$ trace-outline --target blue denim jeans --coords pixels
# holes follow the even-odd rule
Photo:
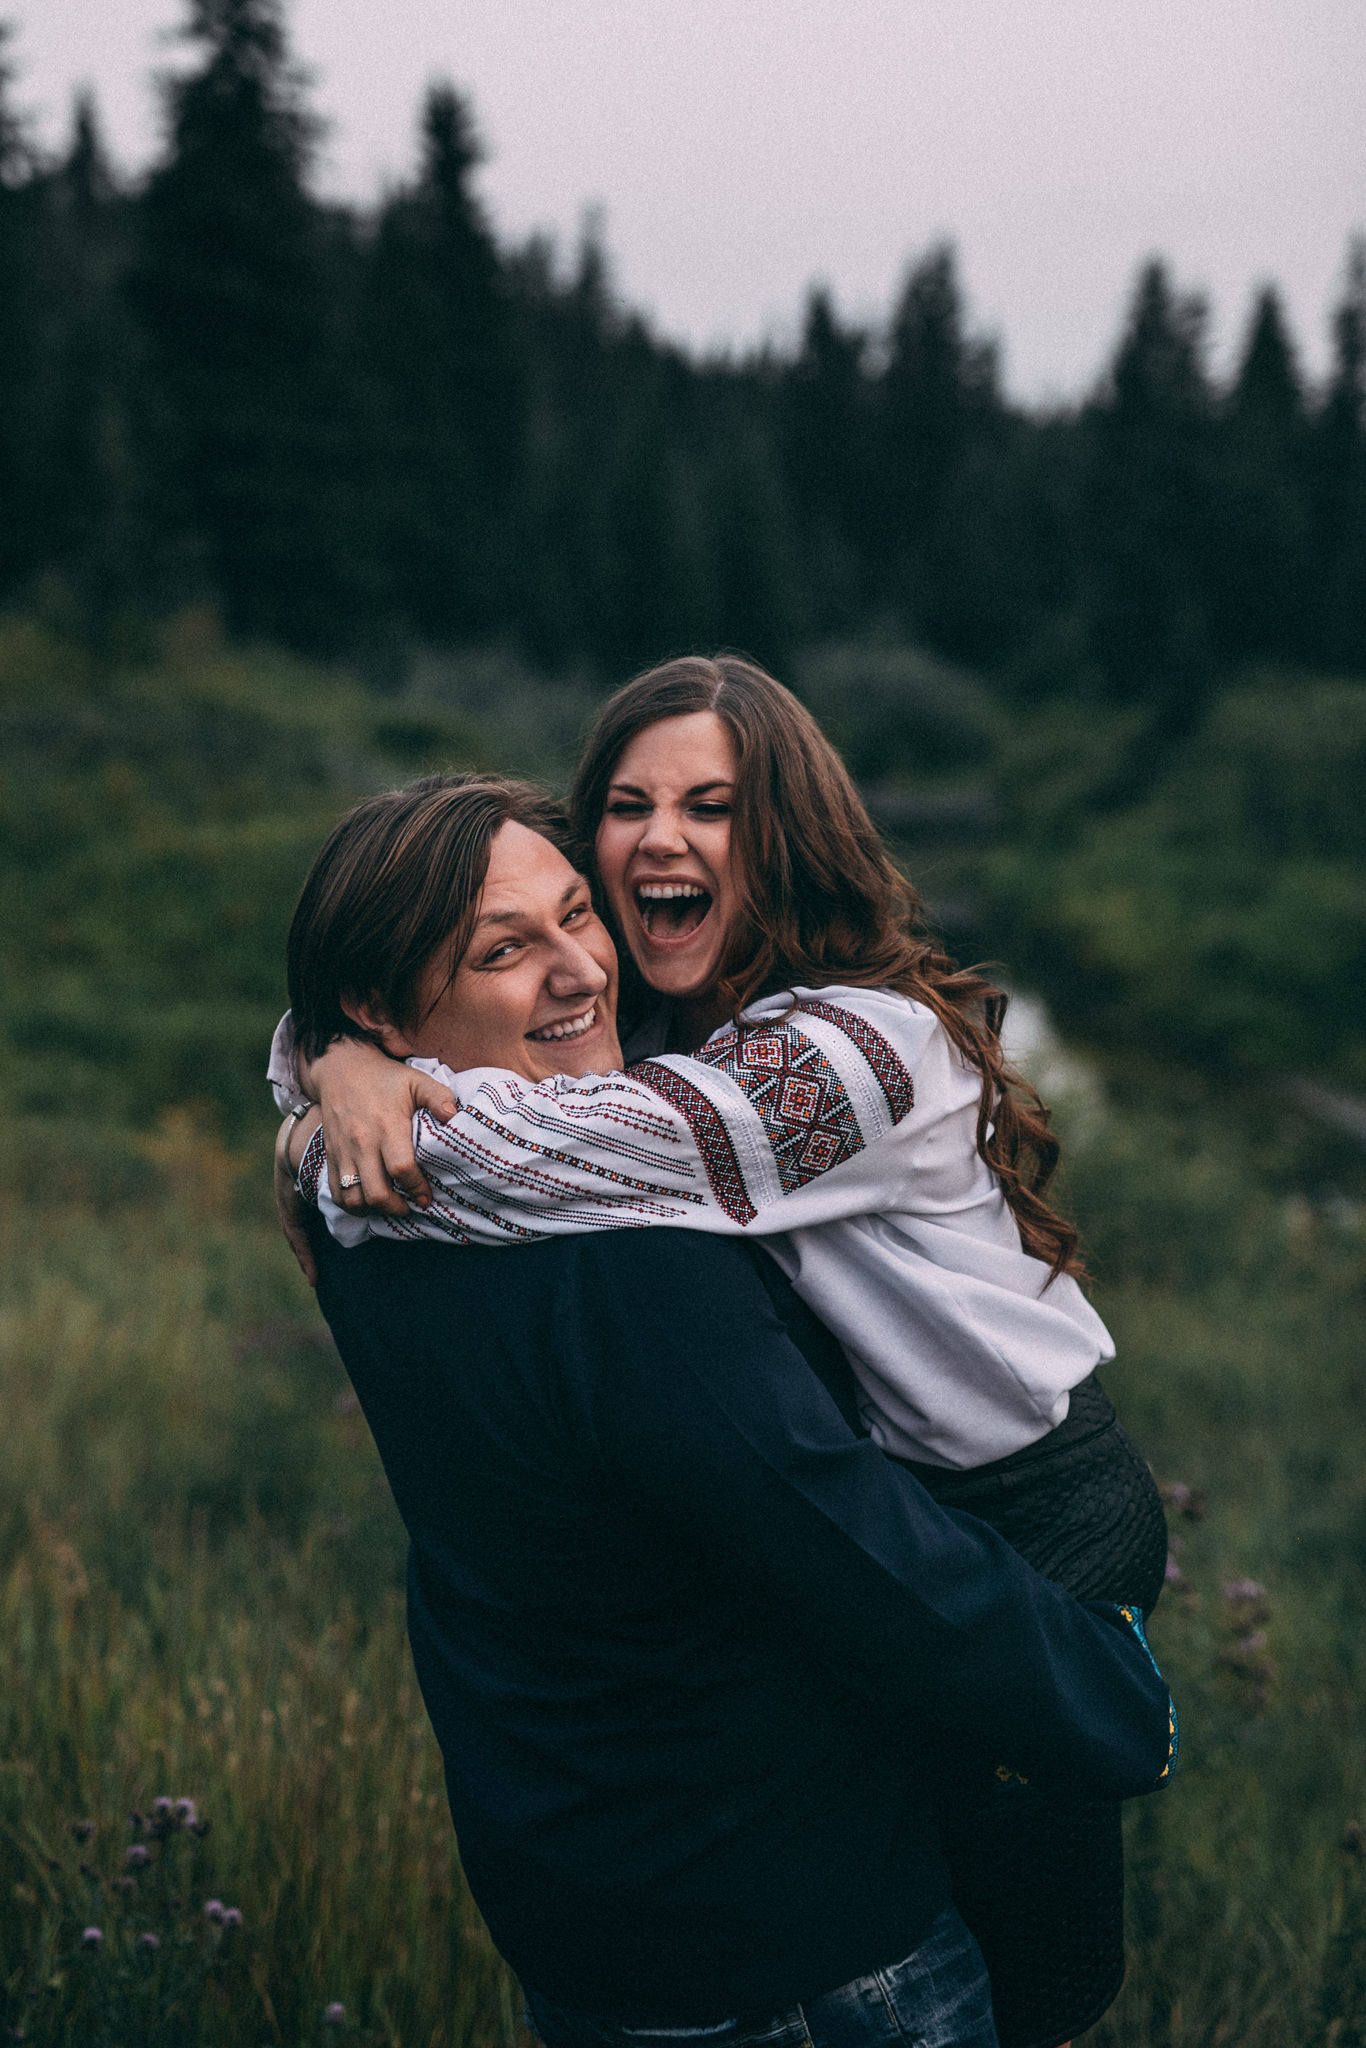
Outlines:
[[[977,1944],[954,1908],[946,1907],[917,1948],[904,1959],[784,2012],[741,2016],[696,2028],[629,2028],[611,2020],[560,2009],[529,1990],[526,1999],[528,2021],[547,2048],[998,2048],[987,1973]]]

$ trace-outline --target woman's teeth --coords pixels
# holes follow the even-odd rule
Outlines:
[[[548,1026],[527,1034],[532,1040],[549,1041],[579,1036],[591,1028],[596,1020],[595,1006],[578,1018]]]
[[[699,885],[688,882],[675,883],[654,883],[638,885],[635,891],[638,913],[647,935],[655,936],[656,921],[661,922],[660,937],[687,937],[700,926],[711,908],[711,894]]]

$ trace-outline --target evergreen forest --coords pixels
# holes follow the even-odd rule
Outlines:
[[[366,211],[319,204],[307,182],[319,124],[290,58],[278,0],[188,0],[185,64],[163,83],[165,144],[135,185],[110,174],[94,105],[82,101],[59,161],[30,148],[12,75],[0,114],[0,604],[57,592],[82,634],[101,642],[191,602],[213,601],[231,633],[392,674],[414,643],[505,642],[546,671],[587,664],[613,679],[678,647],[745,646],[778,671],[810,640],[876,633],[990,672],[1007,698],[1071,695],[1136,712],[1159,739],[1189,731],[1223,678],[1253,662],[1360,674],[1366,655],[1366,255],[1349,251],[1326,383],[1308,385],[1274,285],[1258,294],[1230,378],[1210,375],[1204,306],[1155,259],[1141,270],[1111,358],[1083,403],[1050,413],[1024,411],[1004,394],[992,340],[974,332],[949,245],[920,254],[881,326],[859,330],[815,287],[794,349],[700,360],[659,337],[614,294],[608,253],[590,225],[578,252],[498,244],[473,187],[481,149],[475,107],[442,84],[418,111],[409,179]]]

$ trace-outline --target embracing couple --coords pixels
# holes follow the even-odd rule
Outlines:
[[[837,755],[797,700],[751,663],[678,659],[631,682],[599,714],[564,813],[538,790],[491,776],[438,776],[362,804],[339,824],[308,877],[289,938],[291,1006],[272,1051],[282,1215],[356,1386],[411,1539],[408,1625],[470,1885],[548,2048],[629,2048],[668,2042],[784,2048],[1057,2048],[1106,2009],[1122,1977],[1120,1801],[1166,1782],[1176,1750],[1171,1702],[1142,1637],[1166,1559],[1161,1503],[1093,1374],[1113,1347],[1080,1288],[1076,1235],[1046,1199],[1057,1150],[1043,1105],[1004,1062],[999,991],[939,953]]]

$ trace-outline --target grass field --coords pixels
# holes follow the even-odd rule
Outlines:
[[[339,1364],[268,1213],[268,1122],[257,1076],[277,997],[276,948],[303,863],[346,797],[441,750],[478,759],[482,739],[439,712],[424,733],[341,686],[316,715],[317,678],[181,649],[174,677],[94,687],[31,638],[0,653],[0,679],[49,664],[41,693],[27,687],[4,754],[5,1063],[0,1120],[0,2019],[12,2039],[82,2048],[358,2041],[501,2048],[518,2034],[516,1992],[462,1891],[438,1764],[403,1643],[403,1536]],[[1114,2048],[1360,2048],[1366,2043],[1365,1412],[1361,1334],[1366,1259],[1359,1170],[1351,1156],[1267,1101],[1136,1066],[1101,1066],[1066,1104],[1070,1195],[1095,1255],[1097,1302],[1120,1340],[1109,1388],[1172,1498],[1178,1572],[1152,1630],[1183,1710],[1183,1760],[1175,1785],[1131,1814],[1131,1979],[1092,2041]]]

